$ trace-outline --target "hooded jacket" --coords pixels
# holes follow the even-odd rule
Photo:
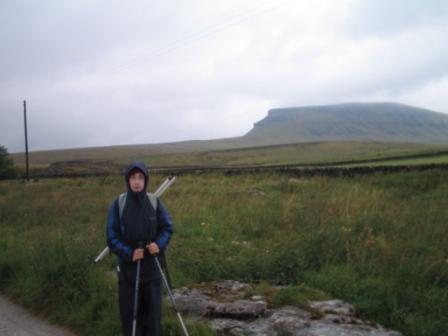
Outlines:
[[[111,252],[117,255],[119,259],[120,269],[128,274],[130,279],[132,279],[136,263],[132,261],[133,252],[140,241],[146,245],[154,241],[159,247],[162,255],[164,249],[168,244],[173,232],[173,227],[171,218],[161,201],[157,198],[157,209],[154,209],[150,203],[146,194],[149,180],[147,167],[142,162],[133,162],[125,169],[125,178],[127,189],[126,201],[124,210],[121,219],[119,213],[118,196],[114,201],[110,207],[107,221],[107,244]],[[142,279],[146,278],[150,279],[158,274],[152,257],[145,248],[145,257],[142,264]],[[139,170],[145,175],[145,184],[144,189],[140,192],[133,192],[130,187],[129,182],[130,175],[135,170]]]

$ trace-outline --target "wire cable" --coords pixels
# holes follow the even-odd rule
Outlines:
[[[125,69],[149,62],[154,59],[166,54],[170,53],[213,35],[214,35],[229,28],[243,23],[256,17],[276,10],[293,0],[275,1],[270,0],[263,3],[256,8],[248,11],[246,10],[236,14],[221,22],[209,26],[199,31],[189,34],[184,37],[169,43],[159,48],[154,49],[147,55],[137,57],[130,61],[99,72],[99,74],[113,74],[121,71]]]

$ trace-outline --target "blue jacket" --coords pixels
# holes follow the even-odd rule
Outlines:
[[[111,252],[117,255],[121,263],[122,262],[132,263],[132,259],[133,251],[135,247],[131,246],[124,241],[122,237],[126,229],[126,223],[122,223],[119,213],[118,199],[117,197],[112,204],[109,210],[107,221],[107,244]],[[150,219],[152,227],[157,228],[151,237],[147,237],[149,241],[154,241],[162,251],[168,244],[173,233],[173,226],[171,217],[161,201],[158,199],[157,211],[150,206],[151,214]]]

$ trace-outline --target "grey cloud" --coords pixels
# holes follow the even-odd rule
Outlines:
[[[136,44],[154,43],[160,37],[159,30],[154,28],[162,27],[166,34],[170,34],[164,18],[172,10],[158,2],[125,2],[114,0],[106,2],[78,1],[59,1],[36,1],[1,2],[0,7],[0,20],[7,29],[0,30],[0,41],[2,41],[2,60],[0,67],[4,81],[8,76],[27,78],[35,76],[64,76],[69,68],[78,71],[108,71],[108,65],[97,63],[110,53],[124,51]]]
[[[350,13],[347,19],[346,31],[351,35],[358,36],[372,35],[377,36],[385,36],[393,34],[423,26],[446,26],[446,20],[448,13],[448,2],[444,0],[429,0],[425,1],[417,0],[396,0],[392,1],[382,0],[365,0],[361,1],[355,1],[350,9]]]

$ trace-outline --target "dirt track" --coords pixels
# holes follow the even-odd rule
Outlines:
[[[37,318],[21,307],[0,296],[0,336],[76,336],[76,335],[63,329],[51,325],[47,322]]]

